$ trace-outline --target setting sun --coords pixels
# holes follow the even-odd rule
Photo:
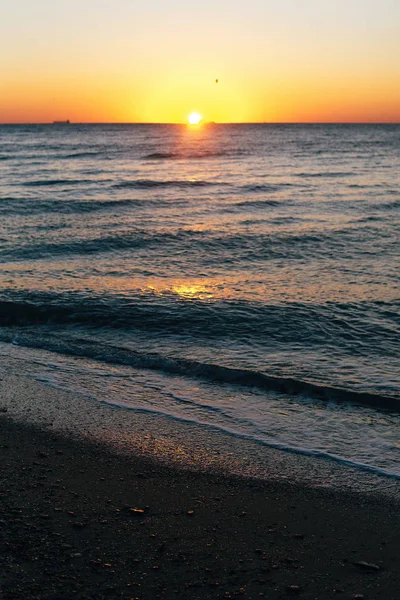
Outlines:
[[[193,125],[197,125],[200,124],[203,119],[201,115],[199,113],[195,112],[194,112],[189,115],[188,120],[189,124]]]

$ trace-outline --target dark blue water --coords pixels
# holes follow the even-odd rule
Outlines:
[[[327,455],[393,473],[400,473],[398,414],[400,407],[400,275],[400,125],[210,125],[199,128],[153,125],[0,126],[0,337],[3,355],[22,352],[28,364],[32,350],[53,352],[53,360],[42,358],[37,376],[128,408],[143,408],[175,418],[213,426],[272,445]]]

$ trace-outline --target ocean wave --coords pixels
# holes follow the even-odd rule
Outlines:
[[[154,152],[143,156],[143,160],[192,160],[213,158],[217,158],[227,156],[232,156],[232,153],[225,151],[211,151],[203,150],[205,151],[185,152]],[[237,152],[233,154],[236,156],[239,154]]]
[[[0,214],[5,215],[28,215],[53,213],[60,214],[73,214],[88,213],[100,211],[115,210],[128,207],[142,207],[146,205],[156,205],[159,207],[168,203],[161,200],[143,199],[127,199],[105,200],[55,200],[51,199],[45,200],[28,200],[24,198],[8,197],[0,200]]]
[[[328,232],[309,231],[300,234],[297,230],[273,233],[252,232],[227,234],[217,231],[199,231],[195,229],[161,230],[151,232],[145,229],[133,229],[118,235],[101,235],[97,237],[38,241],[26,241],[21,239],[20,243],[2,247],[0,251],[0,256],[6,259],[28,259],[35,260],[55,255],[81,255],[114,251],[127,251],[145,247],[158,248],[162,246],[164,254],[167,249],[171,255],[175,253],[180,256],[184,250],[187,257],[193,256],[197,263],[210,265],[221,262],[221,257],[228,264],[235,252],[235,262],[251,263],[255,260],[272,260],[277,258],[300,259],[314,258],[316,251],[321,256],[331,256],[334,250],[338,257],[350,247],[354,248],[354,253],[364,257],[373,251],[359,243],[359,233],[358,229],[333,229]],[[381,246],[377,245],[374,252],[379,251],[384,255],[396,250],[396,239],[389,240],[384,239]],[[370,238],[376,240],[375,231],[371,222],[369,226],[365,225],[364,235],[365,243]]]
[[[400,197],[397,201],[397,199],[392,201],[379,203],[374,205],[374,209],[381,211],[386,211],[400,208]],[[399,193],[398,191],[397,189],[397,193]]]
[[[281,202],[277,200],[266,199],[264,200],[252,200],[236,202],[229,205],[228,209],[232,209],[241,208],[245,209],[250,208],[258,208],[273,207],[286,205],[288,201],[284,202]]]
[[[87,255],[117,251],[145,247],[153,243],[157,243],[155,236],[135,234],[123,236],[106,236],[92,239],[74,240],[68,240],[61,242],[45,242],[21,246],[18,250],[6,249],[2,252],[3,257],[34,260],[39,260],[48,257],[64,255]]]
[[[140,369],[160,371],[166,374],[183,376],[193,379],[203,379],[217,383],[243,386],[266,391],[272,391],[291,396],[304,396],[323,401],[345,402],[371,406],[381,409],[400,411],[400,399],[380,394],[361,392],[342,388],[316,384],[299,379],[274,376],[254,370],[230,367],[217,364],[205,363],[189,359],[168,357],[155,353],[147,353],[107,344],[102,344],[85,339],[64,339],[61,335],[32,334],[21,332],[17,334],[3,331],[0,335],[2,341],[27,347],[44,349],[72,356],[84,357],[111,364],[125,365]]]
[[[47,257],[62,256],[87,255],[105,253],[117,251],[125,251],[148,247],[180,243],[190,236],[191,231],[183,231],[179,233],[172,233],[160,232],[152,234],[143,230],[133,231],[123,235],[107,235],[95,238],[81,239],[66,239],[63,241],[45,241],[38,243],[22,244],[17,248],[14,246],[0,250],[0,255],[4,258],[21,260],[19,259],[39,260]]]
[[[208,186],[221,185],[221,183],[214,182],[203,180],[159,180],[137,179],[139,180],[125,181],[115,184],[114,187],[118,189],[126,188],[141,189],[147,189],[167,187],[189,188],[196,187],[204,187]]]
[[[59,159],[74,159],[87,158],[100,157],[104,158],[104,153],[101,151],[85,151],[81,152],[77,152],[64,155],[56,157]]]
[[[303,172],[294,174],[296,177],[307,178],[337,178],[348,177],[352,177],[356,174],[353,172],[342,172],[338,171],[338,172],[333,171],[331,172],[326,172],[322,171],[317,173],[313,172]]]
[[[383,304],[371,303],[367,306],[362,303],[317,305],[295,303],[283,305],[276,304],[265,305],[252,301],[214,300],[210,302],[195,301],[185,302],[172,290],[160,296],[149,291],[133,293],[124,299],[104,295],[97,298],[90,298],[85,295],[62,293],[39,293],[19,294],[14,301],[5,299],[0,302],[0,326],[65,325],[80,325],[93,329],[107,328],[144,331],[152,335],[187,335],[201,345],[206,340],[230,339],[237,342],[254,339],[254,343],[269,347],[295,346],[300,343],[303,348],[325,348],[325,353],[337,352],[339,345],[341,354],[348,354],[353,358],[371,356],[390,359],[398,357],[400,326],[398,306],[393,303]]]
[[[198,262],[202,261],[206,264],[211,264],[215,261],[221,262],[221,252],[242,252],[241,259],[252,262],[255,257],[266,259],[283,258],[295,252],[297,258],[302,257],[308,245],[314,253],[318,239],[312,236],[307,236],[303,239],[297,239],[305,236],[293,236],[294,250],[287,244],[287,238],[280,240],[275,237],[259,235],[211,235],[193,230],[184,230],[176,232],[157,232],[151,233],[144,230],[133,231],[121,235],[104,235],[96,238],[78,239],[66,239],[58,241],[47,241],[33,242],[5,247],[0,251],[0,255],[5,259],[22,260],[20,259],[38,260],[48,257],[65,255],[70,256],[97,254],[119,251],[128,251],[140,248],[146,248],[163,246],[165,252],[167,247],[170,254],[176,252],[180,255],[185,247],[186,256],[195,255]],[[320,240],[324,245],[327,240]],[[300,242],[305,246],[301,249]],[[228,255],[225,262],[229,262]]]
[[[252,184],[248,184],[240,186],[239,187],[241,191],[251,193],[270,193],[280,191],[283,187],[287,187],[291,184],[286,183],[281,185],[279,184],[258,184],[254,183]]]
[[[348,188],[352,189],[371,190],[382,190],[384,194],[389,194],[398,193],[398,190],[393,190],[389,188],[386,184],[378,183],[367,183],[363,184],[357,183],[353,183],[355,184],[350,184],[349,183]]]
[[[21,184],[26,187],[40,187],[55,186],[84,185],[96,183],[91,180],[76,179],[50,179],[48,180],[38,180],[26,181]]]

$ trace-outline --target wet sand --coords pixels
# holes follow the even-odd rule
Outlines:
[[[57,600],[113,598],[151,600],[158,598],[285,598],[295,596],[306,599],[357,598],[395,600],[400,597],[400,539],[398,506],[387,498],[301,486],[283,482],[265,481],[184,470],[163,465],[156,460],[133,454],[117,454],[98,442],[71,437],[10,419],[5,412],[0,419],[1,476],[0,517],[0,579],[1,597]]]

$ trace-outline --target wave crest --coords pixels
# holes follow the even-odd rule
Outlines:
[[[118,189],[124,188],[143,189],[147,189],[167,187],[189,188],[196,187],[203,187],[216,185],[217,183],[203,180],[157,180],[140,179],[136,180],[119,182],[113,186]]]
[[[141,369],[147,369],[192,378],[199,378],[218,383],[251,387],[267,391],[272,391],[291,396],[301,395],[324,401],[346,402],[372,406],[400,412],[400,402],[398,398],[378,394],[362,392],[316,384],[306,381],[269,375],[258,371],[229,367],[217,364],[205,363],[190,359],[166,357],[156,353],[146,353],[112,345],[104,344],[84,339],[64,339],[60,336],[43,335],[36,335],[20,333],[16,336],[10,333],[2,332],[0,337],[3,341],[16,343],[27,347],[40,348],[73,356],[89,358],[111,364],[126,365]]]

